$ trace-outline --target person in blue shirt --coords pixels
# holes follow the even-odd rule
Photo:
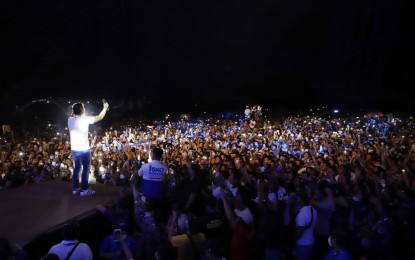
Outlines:
[[[137,259],[140,256],[139,241],[136,237],[129,234],[129,227],[126,222],[121,220],[116,226],[114,233],[106,236],[101,243],[99,253],[100,259],[123,260]]]

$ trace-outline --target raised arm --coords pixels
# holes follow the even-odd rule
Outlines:
[[[221,189],[222,195],[222,199],[225,213],[231,227],[234,228],[236,224],[237,218],[233,211],[231,210],[233,210],[230,204],[229,197],[225,194],[227,194],[224,188]]]
[[[109,106],[108,101],[107,103],[104,99],[103,102],[103,108],[101,112],[96,116],[94,116],[94,123],[95,123],[102,120],[105,116],[107,111],[108,111]]]

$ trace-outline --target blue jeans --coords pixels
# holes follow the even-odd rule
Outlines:
[[[82,167],[81,184],[81,189],[83,190],[87,190],[89,186],[88,184],[88,180],[91,166],[91,152],[90,150],[82,151],[75,151],[71,150],[71,152],[74,162],[74,167],[72,179],[73,185],[73,190],[78,189],[79,187],[79,174]]]

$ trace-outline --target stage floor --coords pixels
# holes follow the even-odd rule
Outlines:
[[[90,184],[91,189],[95,190],[96,194],[92,196],[76,196],[72,195],[72,183],[61,181],[48,181],[21,186],[0,192],[0,237],[4,237],[15,243],[22,245],[28,243],[39,234],[78,216],[96,211],[95,207],[99,204],[105,204],[112,205],[121,197],[121,192],[129,191],[130,187],[124,187],[100,184]]]

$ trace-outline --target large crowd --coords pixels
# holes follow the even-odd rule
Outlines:
[[[376,115],[355,117],[295,116],[274,120],[268,119],[259,112],[253,114],[250,109],[240,118],[222,118],[163,120],[147,122],[137,121],[120,122],[109,127],[97,127],[92,129],[90,136],[93,157],[90,178],[91,183],[132,187],[134,191],[122,197],[115,207],[97,207],[109,220],[113,228],[120,228],[120,222],[131,238],[136,259],[190,259],[188,250],[204,259],[301,259],[312,259],[369,259],[411,259],[415,254],[413,247],[415,230],[415,148],[414,121]],[[73,168],[68,133],[49,130],[39,136],[28,132],[19,140],[3,142],[1,158],[1,190],[44,181],[70,181]],[[140,181],[137,174],[143,164],[149,162],[154,147],[162,148],[163,155],[160,161],[167,166],[165,189],[166,204],[153,204],[140,193]],[[183,235],[192,234],[194,247],[185,246]],[[102,257],[109,254],[102,245]],[[344,253],[351,258],[339,258]]]

